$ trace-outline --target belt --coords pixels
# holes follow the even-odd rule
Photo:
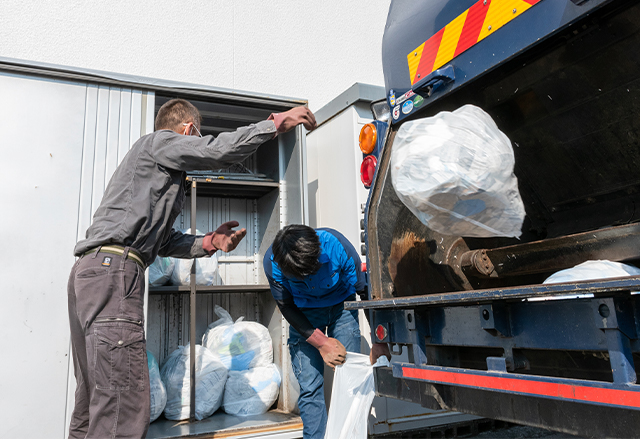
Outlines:
[[[125,247],[118,245],[107,245],[99,248],[99,252],[103,252],[118,255],[123,255]],[[144,270],[147,268],[141,256],[134,249],[130,248],[126,258],[135,262]],[[84,253],[83,256],[95,253],[98,248],[93,248]]]

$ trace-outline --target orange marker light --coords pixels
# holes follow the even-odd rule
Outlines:
[[[375,126],[372,122],[363,126],[360,133],[359,138],[359,145],[361,152],[368,155],[372,153],[375,147],[377,139],[377,131]]]

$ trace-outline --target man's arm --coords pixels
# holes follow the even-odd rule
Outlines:
[[[175,170],[186,171],[219,169],[228,167],[243,160],[255,152],[260,145],[276,136],[276,127],[273,121],[263,121],[256,124],[239,128],[235,131],[222,133],[216,137],[209,135],[201,138],[194,136],[187,136],[168,130],[159,131],[154,139],[153,154],[156,161],[161,165]]]
[[[181,171],[208,170],[225,168],[242,161],[255,152],[262,143],[274,138],[277,134],[289,131],[299,124],[303,124],[307,130],[312,130],[317,126],[313,113],[306,107],[297,107],[282,113],[272,115],[267,120],[239,128],[233,132],[224,132],[215,137],[209,135],[201,138],[194,136],[186,136],[170,130],[160,130],[154,139],[153,152],[155,158],[162,166]]]

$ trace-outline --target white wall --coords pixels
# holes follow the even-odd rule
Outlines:
[[[384,85],[381,63],[381,42],[390,0],[360,0],[352,1],[330,0],[303,1],[297,0],[196,0],[180,2],[174,0],[110,1],[71,0],[0,0],[0,56],[229,88],[308,99],[312,110],[318,109],[355,82]]]

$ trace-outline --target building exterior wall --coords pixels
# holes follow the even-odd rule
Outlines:
[[[284,96],[296,96],[308,99],[311,110],[317,110],[355,82],[383,85],[381,58],[381,43],[390,0],[300,2],[295,0],[244,1],[200,0],[184,3],[167,0],[133,2],[122,0],[95,2],[79,0],[43,1],[39,0],[3,0],[0,21],[0,56],[5,57],[193,83]]]

